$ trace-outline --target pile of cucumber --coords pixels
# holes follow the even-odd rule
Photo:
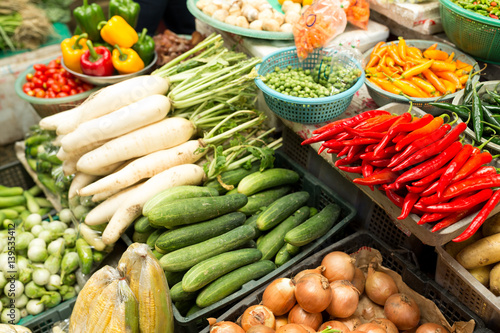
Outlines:
[[[157,195],[145,204],[142,217],[135,221],[133,241],[147,243],[153,251],[165,272],[170,288],[171,298],[180,313],[187,316],[213,304],[239,290],[246,282],[260,278],[288,261],[299,252],[302,247],[326,234],[333,226],[339,217],[341,209],[337,204],[329,204],[319,212],[313,207],[307,206],[310,199],[309,193],[305,191],[294,191],[300,177],[294,170],[275,168],[259,172],[257,168],[241,169],[223,172],[219,181],[210,182],[203,186],[182,186],[169,189]]]

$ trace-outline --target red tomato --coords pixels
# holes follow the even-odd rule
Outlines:
[[[33,73],[30,73],[26,74],[26,80],[28,81],[32,81],[33,77],[34,77]]]
[[[42,74],[39,78],[42,82],[46,82],[47,80],[47,76],[43,75]]]
[[[82,88],[84,87],[79,86],[77,89],[77,92],[80,93],[84,92],[86,91]]]
[[[37,98],[41,98],[45,97],[45,91],[43,90],[38,90],[35,95]]]
[[[28,95],[34,97],[35,95],[35,94],[34,90],[31,90],[27,92]]]
[[[67,85],[71,88],[75,88],[77,85],[75,81],[76,80],[72,78],[68,78],[67,83]]]
[[[57,94],[57,98],[66,97],[68,96],[68,94],[64,92],[60,92]]]
[[[63,85],[67,84],[67,82],[66,78],[64,78],[61,74],[61,76],[58,80],[57,78],[57,83],[62,86]]]
[[[62,85],[61,87],[61,91],[64,92],[69,93],[69,92],[71,89],[69,85]]]
[[[59,93],[61,91],[61,87],[60,86],[56,84],[53,84],[49,87],[51,87],[52,91],[56,92],[54,93]]]
[[[52,78],[48,78],[47,81],[46,81],[49,86],[49,87],[57,82]]]
[[[36,71],[34,75],[35,77],[39,77],[44,76],[44,72],[42,71]]]
[[[32,81],[33,82],[35,87],[37,88],[41,88],[43,85],[43,81],[38,78],[39,77],[34,77]]]
[[[54,68],[50,68],[46,70],[44,74],[48,77],[50,77],[54,75],[54,73],[58,72],[56,71],[58,70]]]
[[[42,71],[42,72],[46,70],[47,68],[45,64],[36,64],[32,67],[36,70],[34,71]]]
[[[93,86],[87,83],[84,83],[83,85],[83,89],[86,91],[92,89],[93,87]]]
[[[48,65],[47,64],[47,68],[56,68],[60,65],[56,62],[55,58],[54,60],[50,61]]]
[[[22,89],[24,93],[25,92],[27,95],[28,91],[31,91],[32,90],[29,84],[29,82],[27,82],[23,85]]]
[[[56,98],[56,96],[57,96],[55,92],[51,90],[50,89],[47,93],[47,96],[50,98]]]
[[[76,89],[71,89],[69,93],[69,95],[74,95],[78,93]]]

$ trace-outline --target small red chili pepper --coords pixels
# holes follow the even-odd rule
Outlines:
[[[342,156],[347,155],[348,151],[349,153],[350,147],[348,146],[344,146],[346,147],[341,148],[340,152],[338,152],[337,157],[341,157]]]
[[[389,166],[390,167],[395,167],[401,163],[413,154],[417,152],[421,149],[426,147],[443,138],[446,134],[451,128],[450,124],[445,124],[437,129],[437,130],[414,141],[402,152],[394,156],[393,160]],[[396,147],[397,150],[397,144]]]
[[[389,111],[379,110],[370,110],[353,117],[336,121],[328,124],[320,128],[313,131],[313,134],[320,134],[330,129],[335,126],[341,124],[344,126],[352,127],[368,119],[375,118],[378,116],[386,115],[390,115]]]
[[[388,190],[385,191],[387,197],[394,203],[397,207],[402,208],[404,201],[404,200],[401,196],[397,195],[394,191]]]
[[[362,160],[361,167],[362,165],[362,172],[363,178],[366,178],[370,176],[373,172],[373,167],[368,161]],[[373,191],[374,191],[374,187],[370,185],[369,188]]]
[[[439,183],[439,180],[436,181],[432,183],[432,184],[428,186],[428,188],[424,190],[421,194],[422,197],[428,197],[428,196],[432,195],[437,191],[437,187]],[[423,201],[424,198],[422,198]]]
[[[419,198],[419,194],[409,192],[405,197],[404,200],[402,207],[402,211],[400,215],[400,216],[397,217],[397,219],[402,220],[408,217],[414,205],[417,201]]]
[[[365,152],[372,152],[375,148],[377,144],[370,144],[372,145],[368,145],[365,149]]]
[[[322,153],[326,148],[327,147],[321,146],[320,147],[318,150],[318,155]],[[326,152],[328,153],[332,153],[333,149],[330,149]]]
[[[473,148],[471,145],[467,144],[461,150],[453,159],[448,165],[446,170],[439,179],[439,183],[436,191],[439,197],[441,197],[446,187],[450,184],[452,180],[460,169],[468,160]]]
[[[348,153],[346,158],[350,161],[353,161],[359,159],[363,153],[363,151],[362,151],[364,147],[361,145],[358,145],[354,146],[350,146]]]
[[[494,19],[499,19],[499,17],[498,16],[491,13],[490,12],[489,16]]]
[[[427,185],[419,186],[414,186],[406,185],[406,189],[409,191],[407,192],[416,193],[418,194],[424,191],[428,186]]]
[[[469,209],[489,199],[492,195],[493,191],[489,188],[480,191],[474,195],[451,202],[432,205],[426,206],[423,210],[426,212],[434,212],[438,213],[445,212],[456,212],[464,210]]]
[[[355,129],[367,131],[378,132],[383,132],[387,131],[394,122],[398,120],[398,116],[394,116],[390,115],[392,116],[380,116],[380,117],[379,121],[375,122],[371,122],[363,124],[360,124],[354,127]]]
[[[494,175],[498,173],[498,171],[495,167],[491,166],[484,166],[480,168],[467,177],[466,179],[476,177],[490,175]]]
[[[322,141],[328,141],[333,140],[337,141],[340,140],[345,139],[351,134],[344,132],[344,127],[342,127],[337,130],[338,129],[334,128],[330,131],[324,132],[323,133],[305,140],[300,144],[302,145],[306,145]]]
[[[467,127],[467,123],[459,123],[443,138],[435,143],[417,152],[412,155],[405,161],[399,165],[393,168],[393,171],[397,171],[402,170],[412,165],[422,162],[435,155],[441,152],[444,148],[449,146],[456,141],[459,136]]]
[[[399,133],[397,136],[392,139],[393,144],[394,143],[397,143],[406,137],[407,133]]]
[[[353,173],[357,173],[361,174],[362,172],[362,167],[360,166],[338,166],[339,169],[346,172]]]
[[[452,182],[456,182],[462,180],[485,164],[491,163],[492,159],[492,155],[488,152],[483,152],[468,159],[465,164],[461,167],[454,177],[453,176]]]
[[[385,148],[383,152],[382,152],[378,155],[375,154],[375,152],[367,152],[361,155],[361,159],[368,160],[368,161],[384,159],[390,158],[394,155],[395,151],[395,146],[390,146],[392,147]]]
[[[370,161],[371,164],[376,167],[381,167],[383,168],[387,167],[390,162],[390,159],[379,159],[381,160],[376,160]]]
[[[365,131],[354,129],[354,128],[346,127],[345,130],[346,132],[356,136],[367,138],[381,139],[385,136],[386,132]]]
[[[425,213],[420,219],[417,223],[418,225],[422,225],[426,223],[435,222],[441,220],[454,213]]]
[[[446,171],[447,167],[448,166],[444,166],[444,167],[421,179],[417,181],[412,183],[413,186],[417,186],[418,187],[423,186],[427,186],[436,179],[438,178]]]
[[[327,153],[330,154],[334,154],[338,152],[338,150],[334,149],[327,149]],[[327,148],[321,147],[320,146],[320,150],[323,149],[323,150]],[[318,151],[319,153],[319,150]]]
[[[398,117],[398,119],[392,124],[387,133],[377,146],[374,151],[376,155],[380,154],[387,145],[400,131],[395,130],[400,126],[398,125],[405,125],[411,121],[411,115],[409,112],[405,112],[405,113]]]
[[[481,226],[484,223],[488,216],[498,203],[500,200],[500,190],[496,190],[488,201],[475,217],[471,223],[464,232],[453,240],[455,242],[459,242],[464,241],[472,236]]]
[[[399,151],[416,140],[435,131],[443,125],[444,119],[441,117],[436,117],[426,125],[411,132],[403,139],[396,144],[396,150]]]
[[[397,173],[393,172],[388,168],[384,168],[380,173],[375,173],[370,176],[366,178],[354,178],[353,182],[360,185],[367,185],[365,186],[374,185],[379,185],[383,184],[392,183],[397,177]]]
[[[340,146],[345,146],[362,145],[366,145],[374,143],[379,141],[378,139],[364,138],[355,138],[355,139],[339,141],[328,141],[323,144],[326,148],[334,148]]]
[[[341,159],[340,159],[336,161],[335,161],[334,165],[337,167],[348,165],[354,163],[346,158],[348,157],[346,157]]]
[[[435,232],[452,225],[457,222],[461,220],[467,216],[481,209],[481,205],[478,205],[468,210],[466,210],[452,213],[446,217],[444,218],[431,229],[432,232]]]

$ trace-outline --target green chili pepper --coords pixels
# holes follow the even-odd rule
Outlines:
[[[485,121],[489,123],[497,126],[500,127],[500,123],[487,108],[483,105],[482,104],[483,112],[483,116]]]
[[[470,113],[470,109],[465,106],[461,105],[456,105],[449,103],[440,102],[437,102],[433,103],[429,103],[429,105],[433,106],[456,113],[460,118],[465,119],[465,120],[469,118]]]
[[[476,83],[473,88],[472,114],[473,125],[475,136],[476,141],[480,141],[483,133],[483,110],[481,101],[477,93],[476,87]]]
[[[82,6],[78,7],[73,10],[73,15],[78,25],[83,32],[88,34],[88,38],[92,41],[97,41],[101,40],[100,32],[98,28],[98,24],[102,21],[106,21],[102,8],[96,3],[88,4],[88,0],[83,0]]]
[[[484,107],[485,107],[490,111],[493,113],[500,113],[500,106],[496,106],[483,103]]]

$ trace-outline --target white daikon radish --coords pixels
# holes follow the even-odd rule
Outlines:
[[[93,175],[89,175],[81,172],[77,172],[74,177],[69,188],[68,193],[68,198],[71,199],[77,195],[77,191],[98,179],[98,176]]]
[[[56,130],[57,128],[66,118],[70,117],[70,116],[75,109],[70,109],[72,110],[63,111],[47,117],[42,118],[39,123],[39,125],[42,129],[49,130]]]
[[[189,140],[195,134],[196,130],[192,122],[186,119],[178,117],[172,117],[134,131],[112,140],[98,148],[82,156],[77,164],[77,169],[82,172],[93,174],[97,171],[105,166],[122,161],[141,156],[160,150],[176,146]]]
[[[191,140],[172,148],[155,152],[137,159],[120,170],[100,179],[93,183],[83,188],[79,191],[79,195],[84,196],[96,195],[114,189],[122,189],[134,184],[142,179],[149,178],[172,167],[183,164],[193,164],[206,154],[196,151],[204,146],[201,140]]]
[[[119,82],[101,89],[91,95],[79,106],[71,110],[67,117],[65,117],[57,127],[56,134],[67,134],[76,129],[79,124],[86,121],[100,117],[149,96],[156,94],[165,95],[169,88],[169,83],[168,79],[153,75],[143,75]]]
[[[185,164],[173,167],[151,178],[143,184],[130,196],[126,200],[117,210],[106,227],[102,235],[103,242],[108,245],[114,244],[137,217],[141,215],[144,204],[152,197],[163,190],[174,187],[185,185],[198,185],[202,184],[206,177],[202,167],[192,164]]]
[[[114,172],[120,168],[124,163],[122,162],[117,162],[112,164],[104,166],[99,169],[95,169],[90,171],[89,174],[97,176],[105,176],[110,174]]]
[[[78,160],[76,159],[71,159],[63,161],[62,168],[64,175],[67,176],[74,174],[77,172],[76,166]]]
[[[109,141],[110,140],[104,140],[99,142],[95,142],[79,149],[77,150],[72,151],[71,153],[67,152],[61,147],[56,155],[61,161],[71,159],[76,157],[79,158],[85,154],[101,146],[105,143]]]
[[[101,202],[107,199],[117,193],[121,191],[120,187],[115,189],[98,193],[92,196],[92,202],[97,202],[95,203]]]
[[[80,124],[74,131],[66,135],[61,142],[63,148],[65,152],[71,152],[96,142],[114,138],[120,136],[147,125],[157,122],[166,117],[170,109],[170,104],[169,100],[166,96],[157,94],[144,98],[101,117],[90,120]]]
[[[99,251],[103,251],[106,247],[106,245],[102,240],[100,233],[92,229],[87,225],[84,223],[80,223],[79,226],[79,232],[88,244],[94,247],[95,250]]]
[[[95,207],[89,212],[85,218],[85,223],[89,225],[98,225],[109,222],[113,215],[117,210],[126,200],[131,194],[138,190],[138,187],[143,184],[137,184],[121,191],[112,196]]]
[[[55,147],[60,147],[61,145],[62,140],[64,136],[65,135],[59,135],[52,141],[52,145],[57,146]]]

